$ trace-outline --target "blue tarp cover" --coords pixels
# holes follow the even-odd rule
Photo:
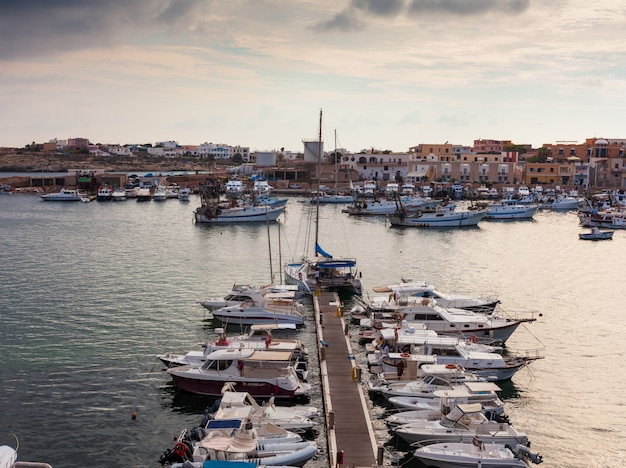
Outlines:
[[[228,420],[210,420],[206,427],[208,429],[237,429],[242,425],[242,421],[238,419],[230,419]]]
[[[203,468],[256,468],[257,464],[253,462],[235,461],[210,460],[208,460],[203,463]]]

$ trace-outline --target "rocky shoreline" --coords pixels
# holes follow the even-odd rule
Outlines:
[[[54,155],[38,152],[10,151],[0,152],[0,172],[65,172],[71,169],[79,169],[130,172],[147,170],[163,172],[180,171],[200,171],[215,170],[214,163],[193,158],[183,159],[174,159],[151,157],[97,157],[80,154],[72,154],[68,156]]]

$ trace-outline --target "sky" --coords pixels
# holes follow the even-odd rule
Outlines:
[[[252,151],[286,150],[302,152],[304,141],[318,138],[320,110],[325,148],[341,147],[356,152],[370,148],[400,152],[422,143],[446,143],[471,146],[475,139],[511,140],[516,144],[539,145],[561,141],[583,142],[587,138],[626,138],[626,3],[621,0],[341,0],[0,0],[0,146],[21,147],[34,142],[83,137],[94,143],[139,144],[173,140],[185,146],[208,142],[251,147]]]

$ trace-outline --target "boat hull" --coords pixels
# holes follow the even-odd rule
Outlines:
[[[222,376],[215,376],[211,379],[197,379],[184,377],[174,373],[171,373],[175,385],[180,389],[191,393],[210,396],[220,396],[225,383],[229,382],[233,382],[235,391],[240,392],[247,392],[254,397],[263,398],[270,398],[285,399],[298,397],[307,394],[301,387],[291,388],[282,387],[277,381],[277,379],[270,379],[266,381],[258,379],[252,379],[245,381],[235,380],[235,376],[226,373]]]
[[[427,228],[440,228],[463,227],[477,226],[486,213],[486,210],[478,211],[441,212],[433,213],[424,213],[413,216],[399,216],[397,215],[389,216],[389,220],[392,226]]]
[[[267,206],[259,207],[223,210],[217,217],[210,217],[198,210],[195,213],[195,219],[197,223],[232,223],[253,222],[258,223],[270,221],[276,221],[286,208],[283,204],[283,206],[273,207]]]

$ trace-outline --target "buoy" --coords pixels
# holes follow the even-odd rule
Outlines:
[[[137,416],[135,412],[132,412],[131,414],[131,418],[132,420],[136,420]]]

